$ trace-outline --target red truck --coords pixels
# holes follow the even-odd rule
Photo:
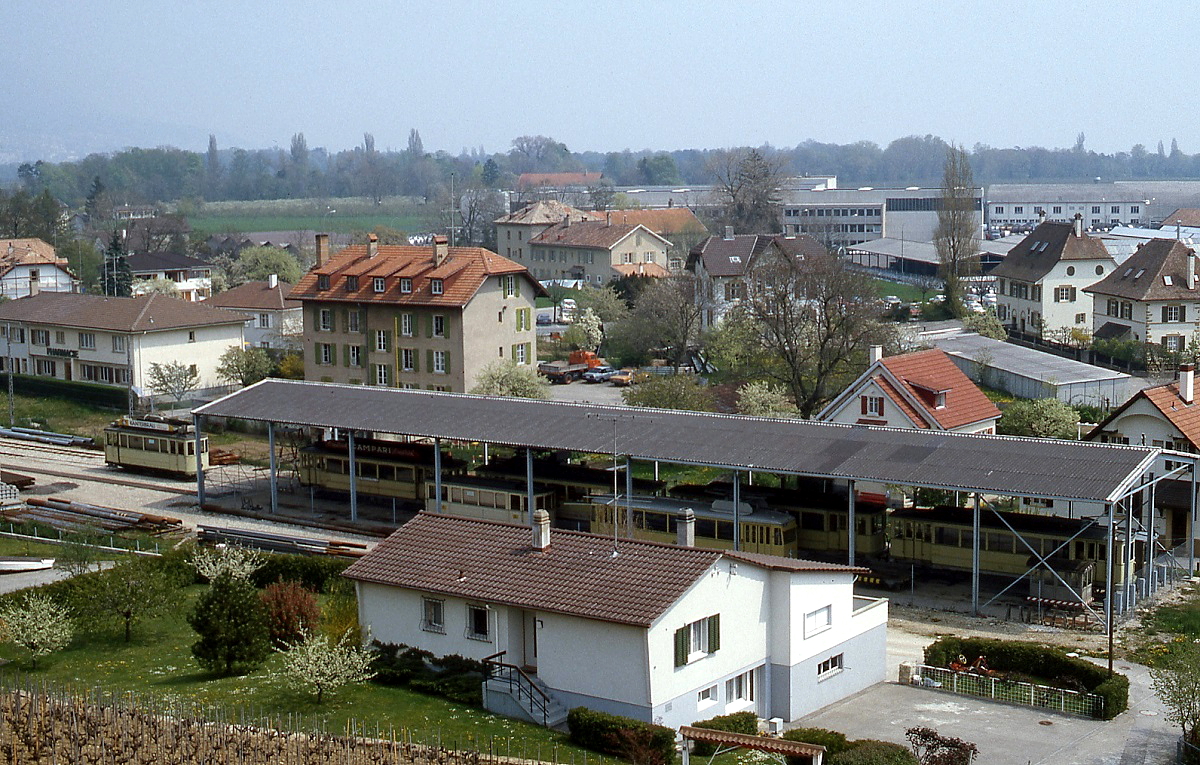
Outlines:
[[[572,351],[567,361],[554,361],[539,363],[538,372],[547,378],[552,383],[568,383],[581,379],[587,370],[607,364],[605,360],[596,356],[593,351]]]

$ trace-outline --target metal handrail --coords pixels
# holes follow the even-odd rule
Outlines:
[[[499,660],[499,657],[506,655],[506,651],[501,651],[483,659],[485,670],[485,680],[498,679],[508,684],[510,688],[516,688],[516,697],[519,701],[526,695],[530,704],[530,712],[535,714],[540,711],[544,725],[548,725],[549,715],[550,697],[539,687],[535,684],[532,678],[519,667]],[[503,676],[500,670],[508,670]]]

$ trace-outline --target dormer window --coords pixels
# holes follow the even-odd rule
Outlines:
[[[431,294],[436,295],[442,295],[444,290],[443,279],[431,279],[430,284]]]
[[[942,409],[946,407],[946,392],[942,391],[935,394],[934,399],[934,409]]]
[[[400,289],[401,293],[408,294],[412,292],[412,282],[411,278],[400,278]]]
[[[376,293],[383,293],[385,290],[385,279],[382,277],[374,277],[373,280],[373,291]]]
[[[345,284],[347,292],[357,291],[359,287],[359,281],[357,276],[347,276]]]
[[[317,278],[317,288],[320,290],[328,290],[330,287],[330,279],[329,275],[324,274],[320,274]]]

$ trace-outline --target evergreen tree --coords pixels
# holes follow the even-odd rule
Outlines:
[[[105,251],[100,285],[102,293],[107,296],[128,297],[132,295],[132,275],[127,260],[124,241],[119,231],[114,230],[108,246]]]
[[[493,158],[489,158],[484,164],[481,178],[483,185],[487,188],[496,188],[500,180],[501,175],[501,171],[499,166]]]
[[[213,580],[208,590],[200,598],[187,620],[201,637],[192,647],[192,653],[204,669],[224,675],[251,670],[259,665],[270,653],[270,641],[265,609],[254,587],[248,580],[222,574]]]

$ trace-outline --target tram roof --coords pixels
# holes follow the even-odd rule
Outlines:
[[[193,410],[198,415],[550,449],[626,455],[636,459],[1024,496],[1106,502],[1120,500],[1139,480],[1162,450],[1151,447],[871,427],[811,421],[545,401],[338,384],[268,379]]]

